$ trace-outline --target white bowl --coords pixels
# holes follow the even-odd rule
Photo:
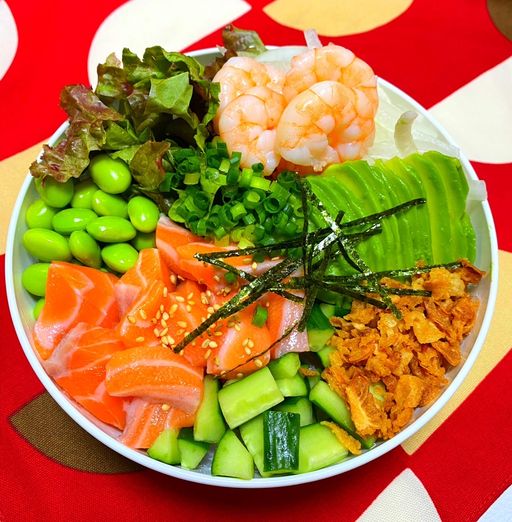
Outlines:
[[[205,466],[199,471],[189,471],[154,460],[141,451],[134,450],[118,442],[113,436],[114,430],[97,421],[82,408],[66,396],[46,373],[31,344],[31,332],[34,322],[32,314],[33,300],[21,286],[21,276],[23,269],[34,261],[22,247],[21,237],[26,229],[24,217],[27,207],[38,197],[32,179],[29,174],[23,184],[15,205],[8,232],[6,255],[6,284],[9,307],[17,334],[28,361],[44,386],[57,403],[83,428],[94,437],[115,451],[129,459],[153,470],[188,481],[224,487],[249,488],[282,487],[315,481],[343,473],[372,461],[391,450],[413,435],[440,411],[466,377],[480,351],[489,328],[496,298],[498,278],[498,248],[493,220],[487,201],[471,204],[469,214],[477,235],[477,252],[476,265],[488,273],[475,292],[481,304],[473,331],[462,345],[463,363],[448,373],[450,383],[436,401],[428,407],[416,410],[415,420],[395,436],[360,455],[323,469],[305,474],[265,478],[257,478],[247,481],[232,478],[211,476]],[[379,78],[379,87],[401,111],[414,110],[419,114],[421,131],[433,136],[456,149],[456,145],[446,132],[425,109],[398,88]],[[461,163],[469,180],[478,180],[477,175],[466,157],[460,153]],[[216,48],[189,53],[206,63],[217,53]],[[66,122],[52,136],[49,143],[53,144],[66,128]]]

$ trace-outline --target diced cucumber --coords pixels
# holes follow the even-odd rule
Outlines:
[[[300,428],[299,451],[299,464],[298,473],[304,473],[320,469],[339,462],[348,455],[348,451],[339,441],[329,428],[321,424],[317,423]]]
[[[300,426],[303,426],[311,424],[315,422],[315,417],[313,413],[313,406],[310,400],[305,397],[294,397],[286,399],[274,408],[278,411],[283,411],[287,412],[296,413],[300,415]]]
[[[299,445],[300,415],[296,413],[285,412],[281,411],[267,410],[263,415],[264,460],[263,462],[264,470],[268,471],[284,473],[290,472],[298,469],[299,459]]]
[[[276,382],[268,368],[265,367],[236,382],[224,387],[218,393],[218,400],[225,419],[231,429],[233,429],[270,408],[283,401],[284,398]]]
[[[325,317],[329,319],[335,315],[336,306],[332,304],[326,303],[320,303],[319,306],[320,310],[321,310]]]
[[[305,381],[303,377],[297,373],[292,377],[288,378],[276,379],[276,382],[280,390],[284,397],[307,396],[308,394],[308,389]]]
[[[318,355],[324,368],[326,368],[330,366],[330,357],[331,353],[336,349],[331,346],[325,346],[317,352]]]
[[[254,465],[253,458],[247,449],[232,430],[227,430],[222,437],[217,446],[213,459],[211,469],[212,475],[219,476],[225,476],[249,480],[254,477]]]
[[[308,343],[312,351],[317,351],[323,348],[334,332],[334,327],[330,324],[329,317],[322,311],[322,305],[315,304],[312,309],[307,324]],[[332,311],[334,314],[334,305]]]
[[[290,378],[295,376],[300,367],[300,359],[298,353],[292,352],[288,352],[277,359],[273,360],[269,363],[268,367],[272,374],[275,379],[279,379]]]
[[[318,352],[324,348],[326,344],[331,338],[334,332],[334,328],[329,329],[319,330],[307,330],[308,340],[309,345],[312,351]]]
[[[194,427],[194,440],[215,443],[219,442],[226,429],[225,423],[221,412],[218,400],[218,395],[219,381],[210,375],[206,375],[204,379],[204,389],[202,401],[197,412]]]
[[[150,457],[168,464],[179,464],[181,459],[178,443],[178,439],[179,429],[166,429],[160,434],[152,445],[147,451],[147,452]]]
[[[318,375],[307,377],[307,379],[308,389],[311,390],[321,378],[319,374]]]
[[[180,453],[180,463],[183,468],[191,470],[196,469],[202,460],[208,452],[210,444],[207,442],[203,442],[194,440],[193,431],[191,428],[183,428],[180,432],[178,439],[178,446]]]
[[[259,473],[263,477],[269,477],[274,474],[270,472],[265,472],[263,463],[264,459],[263,455],[264,453],[263,418],[263,414],[261,414],[256,417],[241,425],[239,429],[243,442],[252,456]]]
[[[309,399],[316,405],[328,414],[332,420],[351,433],[355,432],[355,427],[351,417],[349,409],[345,402],[337,393],[333,391],[325,381],[321,380],[313,387],[309,395]]]

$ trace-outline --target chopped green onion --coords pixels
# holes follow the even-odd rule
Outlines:
[[[266,323],[268,316],[268,309],[265,307],[258,305],[255,310],[252,320],[252,324],[253,324],[258,327],[263,327]]]
[[[228,173],[229,170],[231,165],[230,160],[227,158],[223,158],[218,168],[219,170],[220,171],[224,173]]]
[[[199,181],[200,177],[200,173],[198,172],[191,172],[193,173],[189,173],[185,174],[184,179],[183,181],[185,185],[196,185]]]
[[[247,214],[247,211],[243,204],[239,202],[237,203],[231,207],[230,212],[232,217],[235,221],[238,220],[246,214]]]
[[[232,284],[236,283],[237,279],[237,277],[234,273],[230,272],[226,272],[224,275],[224,278],[228,284]]]
[[[267,191],[270,189],[271,181],[265,178],[262,178],[253,176],[249,183],[250,188],[265,190],[263,191]]]
[[[244,204],[247,208],[252,209],[256,208],[259,204],[261,199],[260,194],[254,190],[250,190],[244,193],[243,200]]]
[[[242,171],[239,181],[239,186],[243,188],[248,188],[250,185],[253,175],[253,170],[249,168],[244,168]]]

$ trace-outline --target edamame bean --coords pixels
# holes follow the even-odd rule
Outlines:
[[[40,178],[35,178],[35,187],[41,198],[47,205],[57,208],[62,208],[68,205],[72,199],[74,191],[74,184],[73,179],[70,179],[64,183],[57,182],[53,177],[46,177],[43,182]]]
[[[128,215],[132,223],[137,230],[143,232],[152,232],[156,229],[160,213],[157,205],[151,200],[142,196],[136,196],[129,200],[128,205]]]
[[[28,228],[39,228],[52,229],[52,220],[57,211],[57,210],[52,207],[47,205],[42,199],[37,199],[27,209],[25,217]]]
[[[23,236],[22,241],[25,248],[29,254],[43,262],[49,262],[55,260],[67,261],[71,259],[71,253],[66,238],[55,231],[41,228],[34,228],[26,231]]]
[[[113,159],[105,154],[99,154],[92,159],[89,167],[89,171],[93,180],[102,191],[112,194],[118,194],[123,192],[128,189],[131,183],[132,179],[130,171],[126,163],[119,159]]]
[[[36,303],[33,310],[33,315],[35,320],[37,320],[42,311],[43,308],[45,304],[45,300],[44,298],[40,298]]]
[[[87,232],[94,238],[99,241],[108,243],[123,242],[128,241],[134,238],[136,234],[136,231],[132,224],[126,219],[114,216],[102,216],[90,222],[86,228]]]
[[[70,235],[72,232],[85,229],[88,223],[89,223],[98,217],[92,210],[85,208],[67,208],[56,213],[52,221],[53,229],[57,232],[64,235]]]
[[[110,194],[98,189],[93,196],[92,203],[92,208],[98,215],[105,216],[115,216],[123,218],[128,218],[127,202],[120,196]]]
[[[71,203],[71,208],[83,208],[92,209],[92,200],[94,193],[98,190],[98,186],[90,179],[86,179],[76,184],[74,190],[74,194]]]
[[[101,251],[99,246],[95,239],[86,232],[84,231],[74,231],[69,238],[69,247],[73,256],[79,261],[85,265],[95,268],[99,268],[101,265]]]
[[[46,290],[46,285],[50,263],[35,263],[26,267],[22,274],[22,285],[29,293],[40,297],[45,296]]]
[[[156,244],[155,239],[155,232],[145,233],[141,232],[137,232],[136,236],[131,242],[134,247],[139,251],[143,249],[150,248],[155,248]]]
[[[135,266],[138,256],[137,250],[127,243],[116,243],[105,247],[102,249],[101,254],[103,260],[108,267],[116,272],[123,273]]]

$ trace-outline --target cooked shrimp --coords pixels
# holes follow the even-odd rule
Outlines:
[[[368,64],[354,55],[352,51],[338,45],[330,44],[319,48],[310,49],[292,58],[291,67],[284,80],[283,93],[287,102],[316,83],[323,81],[336,81],[350,88],[354,92],[356,106],[358,104],[358,113],[365,117],[373,117],[376,112],[378,103],[376,78],[374,72]]]
[[[252,87],[261,86],[265,86],[276,92],[281,93],[284,80],[284,73],[270,65],[261,63],[250,57],[232,57],[227,61],[217,73],[213,79],[214,82],[219,82],[221,87],[219,98],[219,107],[214,124],[218,125],[219,118],[225,108],[229,103]]]
[[[374,119],[365,115],[372,113],[369,99],[364,105],[362,99],[355,105],[353,93],[348,87],[336,81],[323,81],[314,84],[293,98],[285,108],[277,125],[275,146],[277,154],[287,161],[300,166],[310,166],[315,171],[320,171],[327,165],[351,159],[361,158],[366,152],[373,140],[374,132]]]
[[[285,105],[283,96],[266,86],[260,86],[251,88],[231,101],[220,114],[218,125],[220,137],[224,140],[230,152],[237,151],[241,152],[241,166],[249,167],[256,163],[262,163],[264,167],[264,173],[268,175],[274,171],[280,160],[280,155],[275,151],[276,129]]]

